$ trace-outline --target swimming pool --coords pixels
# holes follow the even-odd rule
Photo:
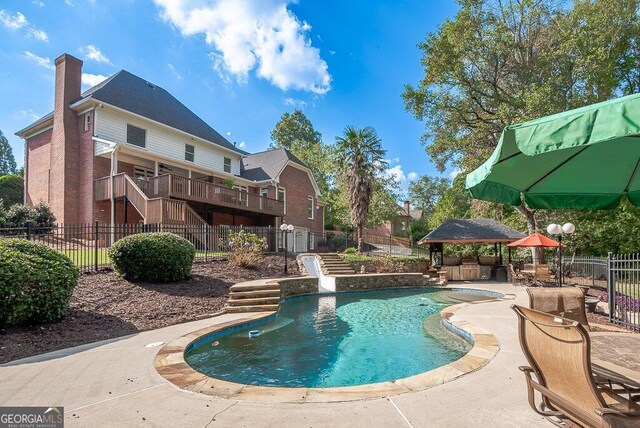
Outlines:
[[[471,347],[470,343],[443,326],[439,313],[446,306],[462,302],[498,297],[467,290],[402,289],[294,297],[283,301],[278,314],[261,322],[225,330],[201,337],[186,348],[184,355],[185,361],[194,369],[209,376],[236,383],[265,386],[300,387],[334,387],[360,385],[401,379],[439,367],[462,357]],[[260,333],[252,337],[249,332],[256,330]]]

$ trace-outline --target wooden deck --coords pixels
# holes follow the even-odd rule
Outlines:
[[[218,185],[200,180],[169,174],[165,174],[142,181],[135,181],[122,172],[112,177],[105,177],[95,180],[95,201],[110,200],[112,186],[114,191],[114,197],[122,197],[126,195],[134,206],[139,207],[135,204],[140,202],[141,192],[150,202],[156,199],[177,199],[204,203],[274,216],[282,216],[284,212],[284,203],[274,199]],[[161,204],[147,204],[151,206]],[[131,187],[135,186],[137,190]]]

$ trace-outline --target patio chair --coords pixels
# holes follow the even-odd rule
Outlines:
[[[524,275],[520,273],[515,271],[513,264],[509,263],[508,266],[509,273],[511,277],[511,281],[514,286],[518,285],[519,282],[522,286],[528,282],[528,278]]]
[[[548,288],[528,288],[527,292],[529,296],[529,307],[532,309],[578,322],[587,332],[591,331],[587,317],[585,307],[585,296],[581,289],[577,287],[552,287]],[[616,384],[622,386],[624,392],[631,394],[640,394],[640,383],[600,366],[596,364],[592,364],[592,369],[598,382],[612,381],[611,389]],[[631,399],[637,400],[639,397],[632,396]]]
[[[548,265],[539,265],[535,266],[535,280],[541,282],[551,282],[554,278],[550,273]]]
[[[640,406],[618,394],[605,384],[597,384],[592,371],[590,361],[590,341],[588,333],[579,322],[516,305],[511,305],[518,318],[520,344],[530,366],[523,366],[519,369],[525,373],[529,404],[535,412],[545,417],[556,426],[603,427],[624,427],[623,423],[629,423],[633,426],[640,426]],[[535,392],[542,395],[541,403],[537,406]]]
[[[527,292],[529,296],[529,308],[554,315],[558,315],[565,318],[579,322],[587,331],[590,331],[585,309],[585,297],[583,292],[577,287],[551,287],[547,288],[528,288]]]

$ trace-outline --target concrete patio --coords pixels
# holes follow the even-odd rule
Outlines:
[[[499,352],[489,364],[478,371],[424,391],[397,395],[380,399],[333,403],[278,403],[275,395],[271,403],[219,399],[178,389],[158,375],[152,364],[160,346],[144,347],[159,342],[166,343],[195,330],[240,318],[243,314],[227,314],[217,317],[146,332],[114,340],[87,345],[12,362],[0,367],[0,406],[64,406],[67,426],[295,426],[320,427],[337,425],[371,427],[383,426],[444,427],[486,426],[501,427],[545,427],[551,425],[532,411],[527,402],[524,377],[518,369],[525,361],[518,344],[515,315],[509,308],[511,303],[527,305],[525,288],[495,283],[456,283],[455,287],[475,287],[516,294],[516,301],[501,301],[470,305],[457,312],[461,318],[496,335],[501,345]]]

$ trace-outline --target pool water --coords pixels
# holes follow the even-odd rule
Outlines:
[[[461,291],[418,289],[389,290],[294,297],[286,300],[281,305],[279,313],[265,324],[248,326],[203,337],[186,349],[185,360],[195,369],[209,376],[233,382],[253,385],[295,387],[332,387],[358,385],[400,379],[427,371],[458,359],[471,349],[469,343],[451,332],[442,325],[439,313],[445,306],[465,301],[482,299],[482,296]],[[261,331],[255,338],[248,335],[251,330]]]

